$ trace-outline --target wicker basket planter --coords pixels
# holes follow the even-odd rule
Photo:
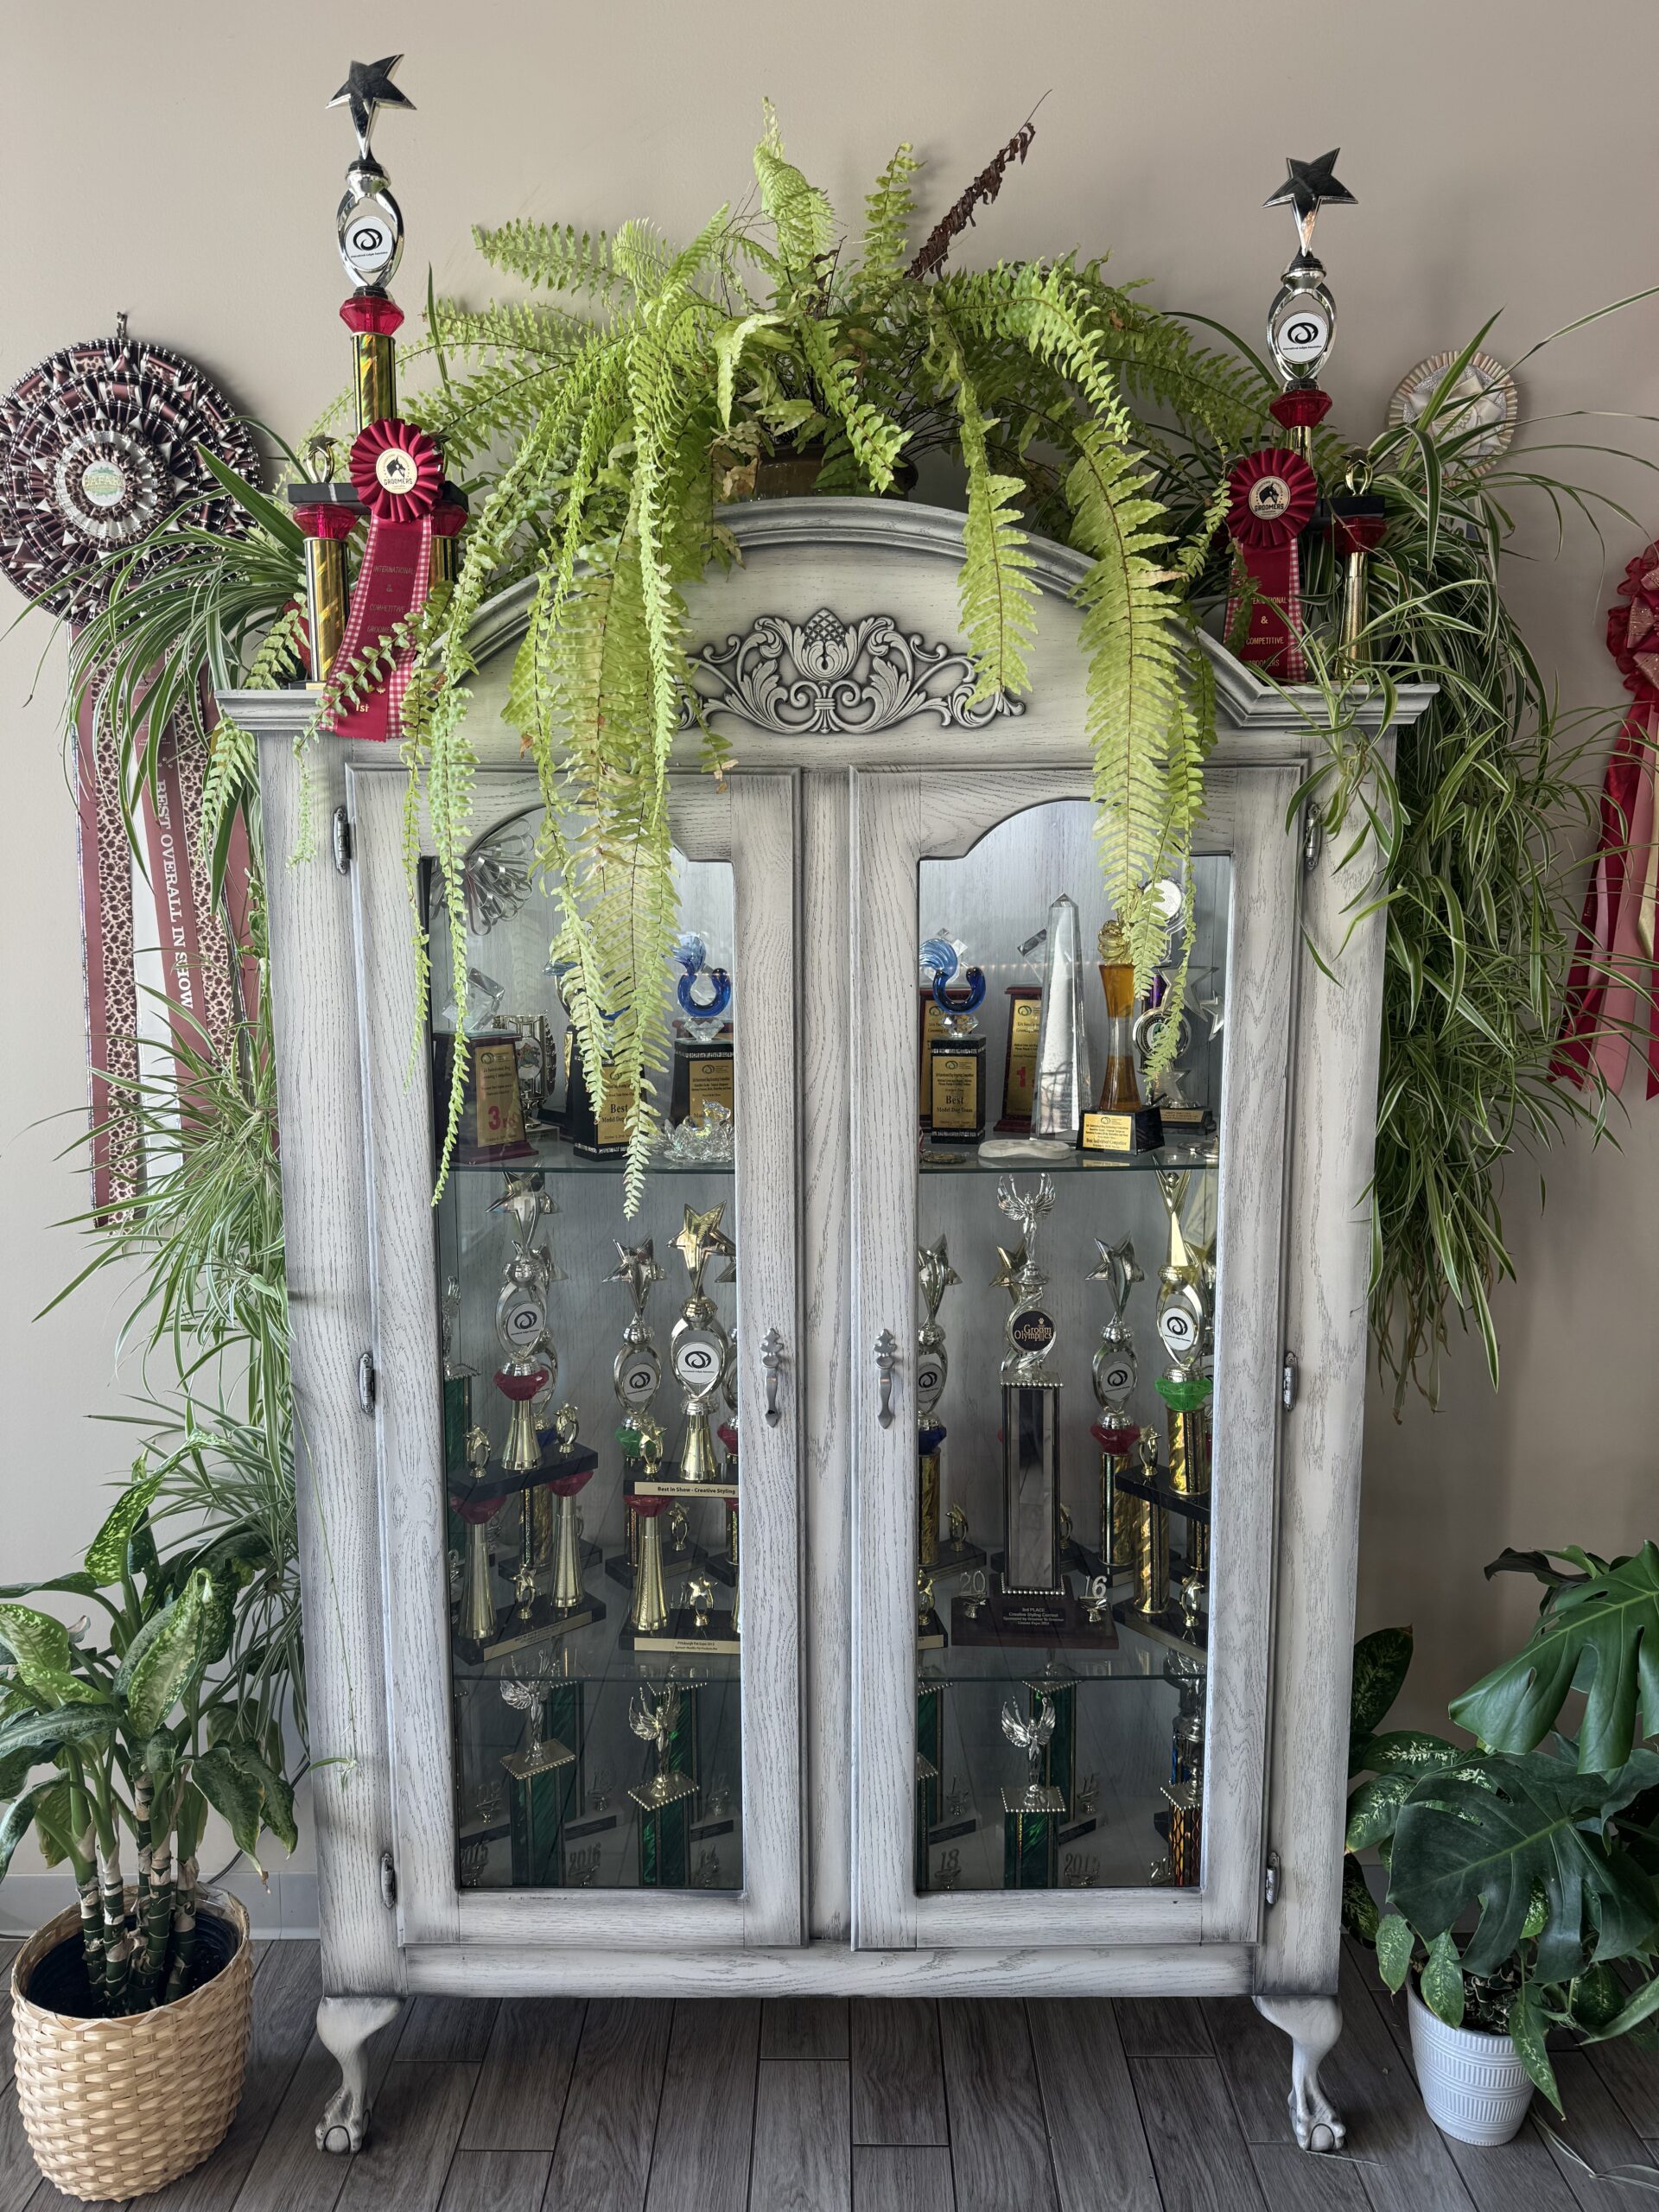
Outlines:
[[[207,1891],[197,1906],[201,1923],[215,1922],[232,1942],[232,1955],[211,1979],[171,2005],[126,2018],[87,2018],[42,2009],[27,1993],[38,1970],[60,1946],[79,1936],[79,1911],[72,1907],[38,1930],[15,1959],[10,1983],[18,2099],[31,2151],[42,2174],[68,2196],[86,2200],[124,2199],[151,2193],[200,2163],[223,2139],[240,2098],[250,2029],[252,1962],[246,1911],[233,1897]]]

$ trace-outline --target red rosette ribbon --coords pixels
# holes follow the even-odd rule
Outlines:
[[[1288,448],[1269,448],[1246,456],[1234,469],[1230,479],[1231,496],[1226,525],[1236,550],[1236,563],[1250,578],[1253,589],[1247,635],[1236,650],[1241,658],[1290,683],[1305,680],[1307,666],[1299,641],[1301,625],[1298,541],[1318,505],[1318,482],[1311,465]],[[1236,582],[1229,600],[1224,635],[1233,638],[1243,595]]]
[[[442,485],[442,461],[434,440],[415,426],[394,416],[367,424],[353,442],[349,460],[350,479],[369,517],[367,541],[335,667],[346,675],[424,603],[429,588],[434,518]],[[355,705],[334,710],[331,727],[340,736],[388,742],[401,735],[401,707],[413,673],[413,652],[405,649],[374,690]]]
[[[1599,842],[1582,911],[1552,1076],[1583,1085],[1593,1066],[1609,1090],[1617,1095],[1625,1077],[1632,1038],[1645,1038],[1648,1098],[1659,1095],[1659,963],[1656,963],[1656,908],[1659,904],[1659,843],[1656,842],[1656,733],[1659,728],[1659,541],[1630,562],[1615,604],[1607,617],[1606,643],[1633,701],[1609,757],[1601,800]]]

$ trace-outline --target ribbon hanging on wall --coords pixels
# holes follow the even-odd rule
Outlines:
[[[201,732],[217,720],[210,693],[201,691],[201,721],[181,710],[162,731],[143,733],[148,760],[121,762],[91,687],[78,714],[75,766],[92,1156],[92,1206],[100,1217],[138,1187],[143,1168],[123,1107],[141,1072],[138,966],[145,944],[159,950],[161,984],[181,1052],[226,1045],[236,1017],[247,894],[247,846],[238,836],[226,861],[225,913],[215,912],[197,829],[207,749]],[[169,530],[191,526],[228,535],[245,518],[200,457],[204,447],[245,477],[257,477],[258,456],[235,410],[199,368],[165,348],[128,339],[123,328],[115,337],[67,347],[31,368],[0,401],[0,568],[21,592],[79,629],[105,605],[113,565],[104,558],[146,545],[145,561],[166,563]],[[124,766],[139,849],[139,895],[152,911],[136,911],[133,860],[121,789]]]
[[[1659,1096],[1659,965],[1656,964],[1656,902],[1659,889],[1659,845],[1655,837],[1656,736],[1659,734],[1659,540],[1629,563],[1618,596],[1629,603],[1609,609],[1606,644],[1633,698],[1608,760],[1601,799],[1599,842],[1586,897],[1567,992],[1567,1009],[1551,1073],[1582,1085],[1594,1071],[1615,1095],[1623,1087],[1632,1041],[1640,1041],[1647,1065],[1646,1096]]]

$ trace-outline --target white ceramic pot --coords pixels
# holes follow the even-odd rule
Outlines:
[[[1419,2088],[1427,2114],[1443,2133],[1477,2146],[1492,2146],[1510,2141],[1521,2128],[1531,2100],[1534,2087],[1508,2035],[1446,2025],[1423,2003],[1414,1985],[1408,1991],[1411,2042]]]

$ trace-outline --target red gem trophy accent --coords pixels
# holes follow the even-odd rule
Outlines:
[[[1645,1034],[1646,1096],[1659,1096],[1659,944],[1656,938],[1656,907],[1659,903],[1659,842],[1656,842],[1656,738],[1659,734],[1659,540],[1630,561],[1617,594],[1623,601],[1609,609],[1605,641],[1633,701],[1609,757],[1601,801],[1599,845],[1586,898],[1567,991],[1567,1009],[1551,1074],[1582,1086],[1593,1066],[1610,1090],[1618,1094],[1626,1076],[1631,1038]]]
[[[1287,448],[1272,448],[1249,455],[1233,470],[1227,527],[1236,546],[1236,565],[1249,576],[1253,591],[1247,636],[1234,649],[1243,659],[1290,683],[1304,681],[1307,671],[1299,639],[1301,625],[1298,541],[1318,502],[1318,483],[1309,462]],[[1227,608],[1224,635],[1231,640],[1243,600],[1236,578]]]

